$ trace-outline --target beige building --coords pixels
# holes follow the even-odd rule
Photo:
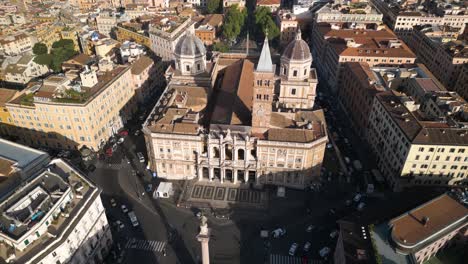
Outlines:
[[[281,4],[281,0],[257,0],[256,2],[256,6],[261,6],[269,8],[272,13],[274,13],[279,9]]]
[[[442,0],[438,0],[434,1],[434,4],[426,5],[418,5],[418,1],[410,1],[384,0],[371,0],[371,2],[384,16],[384,22],[398,34],[408,34],[412,31],[414,26],[430,24],[430,25],[449,26],[460,29],[460,33],[464,31],[465,25],[468,21],[467,7],[465,6],[463,1],[450,1],[450,4]]]
[[[412,97],[393,91],[389,91],[378,94],[375,98],[369,120],[368,140],[376,156],[378,166],[392,188],[396,190],[412,185],[466,185],[468,181],[468,140],[466,136],[468,132],[468,104],[454,92],[441,92],[429,93],[430,97],[424,101],[420,103]]]
[[[195,30],[194,27],[195,22],[190,19],[191,18],[172,16],[158,16],[150,25],[149,33],[151,41],[151,45],[152,51],[164,61],[170,61],[174,59],[173,54],[177,43],[187,32],[194,33]]]
[[[29,53],[24,53],[18,61],[17,63],[8,65],[3,73],[5,74],[4,79],[5,81],[18,84],[25,85],[34,78],[39,77],[49,72],[48,66],[37,64],[34,60],[35,56]]]
[[[193,179],[233,184],[252,183],[257,185],[272,184],[302,189],[319,179],[327,138],[324,115],[321,110],[312,111],[309,107],[313,102],[305,103],[305,109],[292,110],[280,107],[278,100],[279,94],[287,94],[276,91],[291,88],[286,85],[280,86],[280,82],[288,80],[293,68],[299,65],[306,68],[305,76],[310,76],[310,53],[299,63],[295,52],[285,54],[278,68],[286,69],[286,73],[276,77],[277,66],[272,63],[268,42],[265,41],[260,57],[247,57],[243,54],[222,54],[214,62],[205,62],[206,51],[201,40],[190,34],[179,41],[175,53],[176,62],[167,71],[170,81],[164,93],[143,126],[151,169],[157,173],[159,177],[172,180]],[[302,46],[302,40],[295,40],[291,47]],[[297,93],[297,97],[314,100],[310,97]],[[302,81],[309,83],[310,79],[300,77]]]
[[[276,17],[276,21],[279,27],[280,31],[280,39],[281,45],[286,45],[295,39],[296,34],[298,27],[298,22],[296,16],[291,12],[287,10],[280,10],[277,15]]]
[[[136,90],[141,88],[137,86],[145,83],[145,79],[139,78],[140,74],[147,76],[146,69],[152,65],[146,62],[128,66],[116,65],[108,67],[106,71],[96,69],[96,66],[88,67],[80,71],[76,70],[69,70],[63,75],[53,75],[45,79],[42,84],[33,87],[25,94],[7,103],[6,106],[17,129],[15,133],[21,140],[29,145],[65,149],[79,148],[85,146],[96,151],[106,142],[108,138],[122,128],[125,123],[135,109],[136,97]]]
[[[0,234],[0,258],[9,263],[88,263],[93,264],[102,263],[110,251],[112,244],[112,237],[110,228],[100,196],[101,190],[85,178],[82,174],[60,159],[50,160],[47,154],[12,142],[0,140],[0,160],[1,168],[0,175],[9,179],[17,178],[21,181],[3,181],[1,187],[8,185],[9,189],[3,189],[0,205],[0,220],[5,227]]]
[[[223,0],[223,7],[224,9],[234,5],[236,5],[240,8],[238,9],[243,9],[245,7],[246,3],[246,1],[244,0]]]
[[[467,41],[461,39],[457,40],[458,36],[458,32],[450,27],[429,26],[416,26],[412,33],[412,34],[405,36],[405,41],[408,45],[416,54],[419,60],[426,65],[433,74],[449,89],[453,89],[457,81],[464,64],[468,63],[468,45]]]
[[[4,36],[0,38],[0,51],[3,51],[4,54],[9,56],[13,56],[22,54],[24,52],[32,50],[32,48],[36,42],[36,39],[33,37],[24,33],[18,33],[20,34]]]
[[[337,84],[343,63],[350,62],[365,62],[371,66],[382,65],[396,65],[414,63],[416,58],[415,54],[389,29],[385,26],[380,26],[375,29],[360,29],[344,28],[334,29],[330,23],[316,23],[313,28],[312,37],[312,50],[317,64],[317,68],[319,75],[335,92],[337,88]]]
[[[468,101],[468,63],[466,64],[464,64],[458,77],[458,79],[454,88],[454,92],[455,91],[466,100]]]
[[[359,2],[357,1],[336,1],[332,4],[327,4],[315,12],[315,21],[318,23],[330,23],[333,28],[340,28],[344,27],[353,28],[365,28],[370,24],[378,25],[382,22],[383,16],[379,11],[366,1]]]
[[[468,183],[468,154],[468,142],[465,136],[468,132],[468,103],[455,92],[448,92],[423,65],[402,65],[398,67],[370,67],[364,63],[346,63],[340,83],[339,99],[359,135],[370,144],[376,158],[378,167],[391,187],[395,190],[414,185],[460,185]]]

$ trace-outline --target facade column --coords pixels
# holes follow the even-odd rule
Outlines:
[[[248,182],[249,170],[245,170],[244,173],[244,182],[247,183]]]
[[[209,167],[209,181],[211,182],[213,180],[214,174],[214,168],[213,167]]]
[[[233,174],[233,183],[236,184],[237,184],[238,171],[237,169],[233,169],[232,176]]]
[[[198,166],[198,181],[201,181],[203,178],[203,168],[202,166]]]
[[[226,168],[220,167],[220,179],[221,183],[224,183],[225,175],[225,169]]]

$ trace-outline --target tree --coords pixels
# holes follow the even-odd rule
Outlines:
[[[47,54],[42,54],[38,55],[34,58],[34,62],[41,65],[45,65],[49,67],[50,67],[52,60],[52,55],[45,53]]]
[[[217,42],[213,44],[213,50],[216,51],[222,52],[224,53],[229,51],[229,48],[225,43],[221,42]]]
[[[269,8],[268,7],[260,6],[261,7],[257,7],[254,14],[255,18],[255,23],[257,27],[258,33],[260,33],[264,36],[267,32],[268,34],[268,39],[271,40],[279,35],[279,29],[273,19]]]
[[[71,50],[74,50],[74,42],[72,40],[68,39],[62,39],[58,41],[57,41],[52,44],[52,48],[54,49],[59,48],[63,48]]]
[[[207,12],[211,14],[218,13],[220,8],[220,0],[208,0],[207,5]]]
[[[56,72],[60,72],[62,63],[77,54],[77,52],[69,47],[70,46],[63,46],[65,47],[53,48],[51,52],[52,56],[52,60],[50,66],[50,68]]]
[[[37,55],[47,54],[48,50],[47,46],[43,43],[39,43],[41,42],[37,43],[33,46],[33,52],[36,56]]]
[[[241,11],[239,9],[237,5],[232,5],[228,10],[226,14],[226,17],[225,22],[223,26],[223,36],[227,39],[231,41],[234,41],[239,35],[242,30],[243,26],[244,26],[247,15],[247,13],[245,9]]]

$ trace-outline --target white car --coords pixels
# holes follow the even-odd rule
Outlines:
[[[306,228],[306,232],[310,233],[311,232],[315,229],[315,226],[314,225],[310,225]]]
[[[327,256],[330,252],[331,251],[329,247],[326,247],[322,248],[319,252],[319,254],[322,258]]]
[[[286,234],[286,230],[283,228],[278,228],[274,230],[273,229],[272,234],[274,238],[278,238],[285,235]]]
[[[335,230],[330,233],[330,237],[333,239],[338,236],[338,232],[339,231]]]
[[[298,244],[297,243],[293,243],[290,248],[289,250],[289,254],[290,256],[294,256],[298,247]]]
[[[358,211],[362,211],[364,209],[365,205],[365,204],[366,203],[362,202],[358,204],[357,209]]]
[[[358,193],[358,195],[357,193],[353,199],[354,202],[359,202],[361,200],[362,196],[362,195]]]
[[[122,137],[118,139],[120,140],[117,141],[117,144],[122,144],[123,143],[125,139]]]
[[[122,229],[126,226],[119,220],[118,219],[115,223],[115,225],[120,229]]]
[[[306,242],[303,249],[306,253],[307,252],[309,251],[311,247],[311,243],[310,242]]]
[[[121,205],[121,209],[123,213],[127,213],[128,211],[127,207],[125,205]]]

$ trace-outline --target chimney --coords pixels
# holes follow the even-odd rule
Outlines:
[[[426,227],[429,221],[429,217],[425,216],[424,216],[422,220],[424,226]]]

